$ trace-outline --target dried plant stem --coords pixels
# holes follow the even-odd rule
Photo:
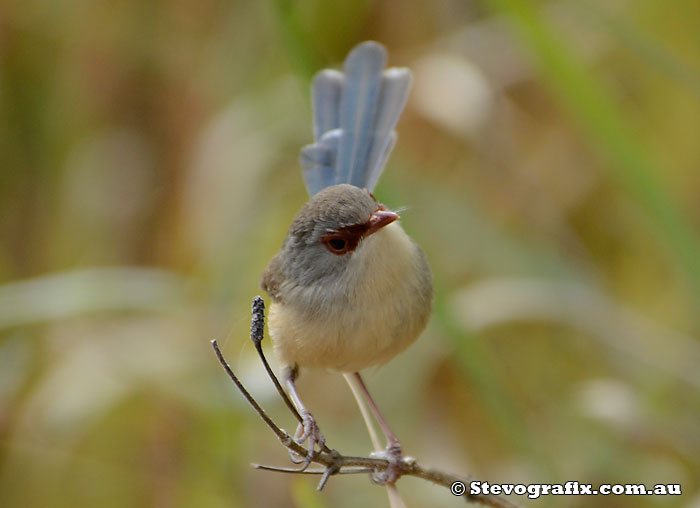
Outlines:
[[[314,452],[309,461],[321,465],[322,469],[310,470],[306,469],[306,463],[300,468],[288,468],[255,464],[253,466],[260,469],[291,474],[317,474],[322,476],[317,489],[322,489],[330,477],[337,474],[374,474],[378,471],[385,471],[389,466],[389,461],[381,458],[345,455],[335,450],[325,447]],[[226,361],[215,339],[211,343],[219,361],[227,374],[248,402],[289,451],[301,457],[307,456],[308,451],[272,420],[240,381]],[[473,479],[422,466],[413,458],[405,458],[399,465],[399,476],[414,476],[450,489],[455,482],[460,482],[467,486]],[[289,400],[265,358],[260,344],[263,338],[264,306],[262,298],[258,296],[253,300],[253,320],[251,326],[251,336],[265,368],[281,396],[294,416],[299,419],[298,413]],[[466,491],[463,495],[466,502],[476,502],[498,508],[518,508],[502,497],[490,495],[474,495]],[[394,494],[398,495],[394,485],[390,486],[394,488]]]

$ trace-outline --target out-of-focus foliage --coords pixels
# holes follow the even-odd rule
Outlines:
[[[275,396],[248,343],[249,307],[263,269],[280,244],[288,224],[306,198],[297,162],[298,149],[312,138],[307,87],[313,71],[337,64],[355,43],[372,38],[388,45],[391,65],[411,66],[416,80],[399,129],[400,139],[376,195],[391,207],[404,207],[403,225],[427,251],[438,287],[434,318],[419,342],[384,368],[367,373],[366,380],[409,453],[426,463],[495,482],[682,483],[683,497],[547,497],[520,504],[543,506],[696,507],[700,501],[700,92],[700,3],[692,1],[405,1],[141,2],[8,2],[0,5],[0,503],[4,507],[144,506],[163,507],[317,507],[386,506],[386,493],[361,477],[334,477],[322,495],[313,492],[315,479],[252,471],[250,461],[286,465],[288,455],[244,403],[217,364],[208,341],[214,337],[252,392],[290,431],[295,423]],[[362,420],[340,375],[305,371],[299,385],[333,447],[356,455],[371,451]],[[417,480],[402,479],[398,485],[410,506],[462,506],[449,492]]]

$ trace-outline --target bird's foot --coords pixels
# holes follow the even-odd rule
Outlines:
[[[405,466],[411,459],[403,456],[402,448],[399,442],[395,442],[388,445],[384,451],[370,453],[370,457],[388,460],[389,464],[387,468],[383,470],[376,470],[371,474],[371,479],[374,483],[383,484],[393,484],[405,471]]]
[[[313,416],[309,411],[304,409],[300,413],[302,421],[297,428],[294,437],[294,441],[301,446],[308,440],[307,456],[302,456],[290,451],[290,457],[293,462],[298,463],[304,463],[306,468],[313,457],[316,447],[323,450],[326,441],[320,429]]]

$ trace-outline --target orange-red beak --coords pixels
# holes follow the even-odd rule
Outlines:
[[[395,221],[400,217],[397,213],[382,209],[378,209],[370,216],[369,223],[369,227],[365,233],[364,237],[365,236],[371,235],[380,229]]]

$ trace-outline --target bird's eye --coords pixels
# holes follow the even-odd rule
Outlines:
[[[334,238],[329,241],[330,246],[333,250],[340,251],[346,248],[346,241],[342,239],[338,238]]]
[[[348,241],[341,236],[337,235],[328,235],[322,240],[327,249],[334,254],[339,255],[345,254],[349,250]]]
[[[347,243],[345,239],[339,238],[335,237],[337,238],[333,238],[329,239],[328,244],[329,248],[334,251],[340,253],[340,252],[345,250],[347,246]]]

